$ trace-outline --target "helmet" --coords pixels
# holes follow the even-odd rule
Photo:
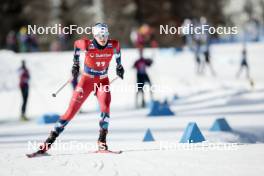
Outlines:
[[[109,36],[108,28],[107,24],[103,23],[96,23],[92,28],[92,33],[94,37],[105,38]]]

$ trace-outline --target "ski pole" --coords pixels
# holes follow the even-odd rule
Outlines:
[[[110,83],[111,84],[119,78],[119,76],[117,76],[111,80]]]
[[[70,78],[70,79],[66,81],[63,85],[62,84],[60,88],[59,86],[59,89],[54,93],[51,94],[53,95],[51,96],[56,97],[59,92],[68,84],[72,81],[72,78]]]

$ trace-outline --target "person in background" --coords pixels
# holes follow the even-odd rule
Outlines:
[[[18,44],[18,51],[21,52],[28,52],[29,50],[29,38],[27,34],[27,28],[23,26],[24,27],[21,27],[19,31],[17,36]]]
[[[206,49],[203,54],[204,54],[204,61],[202,71],[203,73],[205,70],[205,68],[207,65],[210,70],[212,75],[215,76],[216,76],[216,73],[213,67],[211,62],[211,58],[209,44],[208,45],[206,48]]]
[[[22,99],[23,101],[21,109],[21,115],[20,117],[22,121],[26,121],[29,120],[26,116],[26,111],[27,103],[29,92],[29,86],[30,74],[26,66],[26,63],[23,59],[22,61],[22,65],[19,69],[19,85],[22,95]]]
[[[19,31],[17,35],[18,48],[18,52],[34,52],[39,51],[39,46],[37,36],[33,34],[28,34],[27,28],[24,26],[22,26]]]
[[[247,52],[245,47],[242,51],[242,59],[241,59],[239,71],[237,73],[236,77],[239,78],[244,68],[246,71],[246,77],[249,79],[250,78],[249,67],[247,59]]]
[[[139,50],[139,54],[140,56],[138,60],[134,63],[133,68],[135,68],[137,72],[137,84],[136,101],[136,108],[138,108],[138,97],[141,93],[142,97],[142,101],[141,106],[143,109],[145,106],[144,90],[143,88],[146,82],[147,83],[151,86],[151,82],[148,75],[146,71],[146,68],[151,66],[153,62],[151,59],[147,59],[143,57],[143,48],[140,48]],[[151,100],[153,97],[153,95],[151,91],[150,92]]]
[[[203,75],[204,67],[205,65],[203,64],[208,64],[208,66],[210,62],[209,53],[209,33],[203,32],[205,33],[197,33],[193,35],[194,49],[195,58],[196,64],[196,69],[197,75]],[[203,25],[209,25],[206,18],[202,16],[198,21],[198,19],[194,19],[193,22],[194,26],[202,28]]]
[[[203,43],[203,38],[201,34],[194,34],[193,37],[193,48],[195,60],[196,68],[196,73],[197,75],[201,75],[202,73],[202,60],[201,56]],[[195,27],[200,27],[201,25],[199,21],[200,20],[195,19],[194,18],[192,22]]]
[[[147,47],[156,48],[158,47],[158,43],[156,39],[155,40],[154,28],[147,24],[144,24],[139,27],[140,28],[134,29],[132,29],[130,36],[130,38],[135,47],[138,48]]]
[[[242,58],[240,63],[240,67],[236,75],[237,78],[239,78],[241,74],[244,69],[246,70],[246,77],[248,80],[252,88],[254,87],[254,82],[250,75],[250,70],[248,62],[247,51],[245,46],[242,51]]]
[[[7,49],[11,50],[15,52],[17,51],[17,44],[16,35],[15,31],[11,30],[11,32],[10,30],[6,37],[6,41]]]
[[[197,75],[200,75],[202,71],[202,63],[201,65],[202,61],[201,63],[200,52],[200,47],[201,49],[200,41],[198,40],[194,41],[196,42],[194,54],[195,56],[196,70]]]

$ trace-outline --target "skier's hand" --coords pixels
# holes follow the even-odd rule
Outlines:
[[[123,79],[124,71],[125,73],[123,66],[121,65],[117,65],[116,70],[116,74],[122,79]]]
[[[79,64],[74,63],[72,67],[72,75],[74,79],[77,79],[78,77],[80,68]]]

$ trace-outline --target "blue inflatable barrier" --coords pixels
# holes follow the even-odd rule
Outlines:
[[[174,115],[174,112],[172,112],[167,101],[164,101],[164,103],[160,103],[159,101],[153,101],[151,105],[150,112],[148,115],[149,116],[170,116]]]
[[[205,139],[200,130],[195,122],[190,122],[187,126],[182,137],[180,141],[180,143],[196,143],[200,142],[205,141]]]
[[[232,130],[232,129],[229,125],[225,118],[219,118],[217,119],[216,119],[214,123],[210,129],[210,131],[220,131],[231,132]]]
[[[146,142],[155,141],[150,129],[148,129],[143,139],[143,142]]]
[[[40,124],[44,124],[55,123],[59,120],[60,116],[61,115],[55,114],[44,114],[40,117],[39,117],[37,122]]]

